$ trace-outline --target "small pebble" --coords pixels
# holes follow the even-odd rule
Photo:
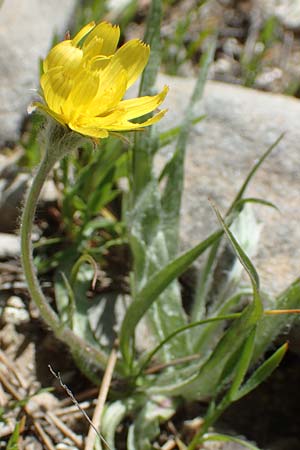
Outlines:
[[[25,307],[25,306],[21,298],[16,296],[11,296],[7,301],[6,307],[4,309],[3,315],[4,319],[3,319],[5,323],[10,323],[16,325],[17,325],[25,321],[29,321],[30,318],[29,313]]]

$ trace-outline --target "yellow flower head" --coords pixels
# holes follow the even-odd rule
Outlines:
[[[149,46],[139,40],[131,40],[116,51],[120,34],[119,27],[103,22],[97,25],[93,22],[81,29],[73,39],[64,40],[52,48],[43,63],[43,74],[40,79],[45,104],[35,103],[38,107],[47,112],[59,122],[73,130],[84,135],[96,138],[107,138],[110,131],[115,132],[136,130],[153,124],[162,118],[166,110],[161,111],[143,123],[135,123],[130,121],[153,111],[162,103],[168,91],[166,86],[159,95],[122,100],[126,91],[137,79],[144,69],[148,61],[150,51]]]

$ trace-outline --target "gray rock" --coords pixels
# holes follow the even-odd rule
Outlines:
[[[185,168],[185,185],[182,208],[181,238],[184,248],[189,248],[202,240],[219,226],[207,198],[212,198],[224,214],[253,164],[281,133],[285,132],[284,138],[265,162],[253,179],[247,193],[248,197],[258,197],[276,204],[280,211],[260,205],[254,205],[257,218],[264,224],[257,257],[253,259],[262,280],[262,287],[273,293],[277,293],[286,287],[299,275],[300,247],[299,167],[300,149],[300,104],[299,100],[289,97],[261,92],[241,87],[214,82],[207,82],[203,101],[196,111],[197,115],[206,114],[206,119],[194,127],[189,140]],[[181,121],[195,82],[191,77],[184,79],[162,75],[159,78],[159,87],[167,83],[171,88],[164,104],[170,109],[160,126],[166,128],[173,127]]]
[[[256,2],[258,6],[261,10],[264,16],[267,17],[276,16],[283,25],[290,29],[295,30],[300,30],[300,0],[260,0]]]
[[[13,295],[7,301],[6,306],[3,313],[3,321],[7,324],[19,325],[20,323],[25,322],[30,320],[30,316],[28,310],[25,306],[21,298],[17,296]]]
[[[1,44],[0,59],[0,146],[9,141],[17,140],[21,123],[33,95],[33,90],[38,87],[39,58],[43,58],[51,45],[54,33],[62,34],[66,31],[77,0],[21,0],[5,0],[1,7],[0,22],[0,40]]]
[[[10,258],[14,258],[19,256],[20,254],[20,237],[12,234],[4,233],[0,233],[0,260]]]

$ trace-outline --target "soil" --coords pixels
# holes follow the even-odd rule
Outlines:
[[[169,1],[165,6],[162,27],[162,47],[164,51],[162,58],[162,72],[184,76],[197,76],[199,69],[199,60],[205,48],[205,35],[217,27],[218,31],[218,36],[215,60],[211,67],[209,78],[225,82],[244,85],[261,90],[286,94],[300,97],[300,70],[299,66],[300,50],[300,25],[293,29],[287,28],[277,16],[267,15],[264,8],[259,5],[268,2],[264,0],[211,0],[207,1],[191,0]],[[137,13],[125,30],[125,39],[136,37],[143,38],[145,26],[150,0],[138,1],[139,8]]]

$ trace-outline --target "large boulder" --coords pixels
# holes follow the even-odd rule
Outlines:
[[[300,179],[299,170],[300,148],[300,101],[294,98],[257,91],[241,87],[209,81],[206,86],[203,100],[198,106],[196,114],[206,114],[206,118],[192,129],[188,145],[185,168],[185,184],[182,208],[181,237],[184,248],[189,248],[208,236],[219,225],[207,198],[212,198],[224,214],[254,163],[273,142],[285,131],[284,137],[277,147],[265,162],[253,179],[247,193],[251,197],[258,197],[273,203],[279,208],[279,212],[271,208],[260,205],[254,206],[257,218],[264,224],[257,256],[254,260],[262,280],[262,286],[270,292],[277,293],[283,289],[299,275],[300,249],[300,214],[299,195]],[[165,103],[169,110],[161,125],[165,128],[172,127],[180,123],[183,118],[185,109],[195,84],[195,79],[170,77],[161,74],[159,78],[159,87],[167,83],[171,88]]]
[[[0,9],[0,114],[1,118],[0,125],[0,145],[10,141],[14,141],[18,138],[20,127],[28,106],[38,85],[39,65],[39,59],[44,57],[52,42],[55,33],[61,36],[67,29],[77,0],[21,0],[4,0]]]

